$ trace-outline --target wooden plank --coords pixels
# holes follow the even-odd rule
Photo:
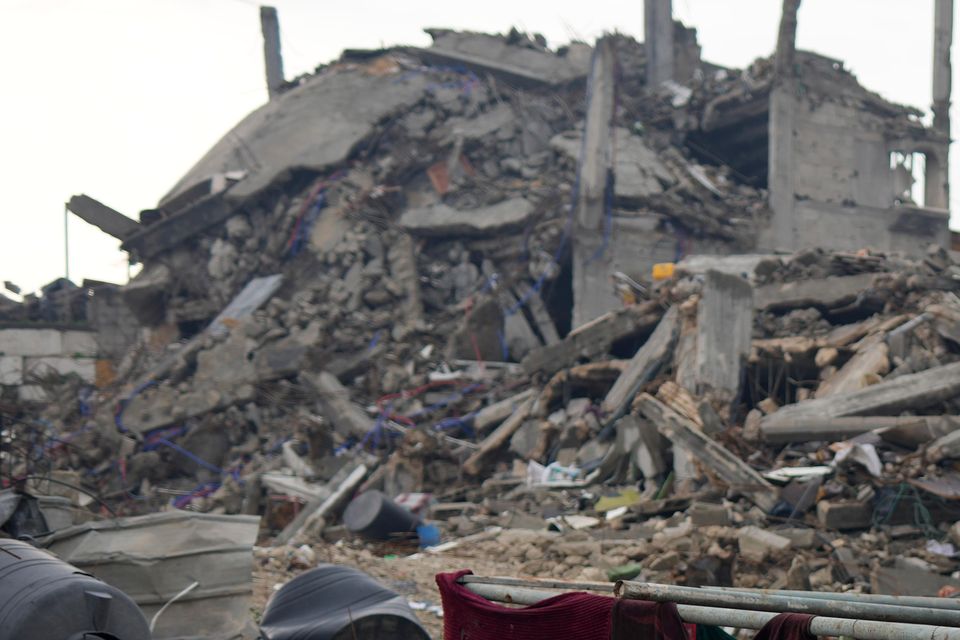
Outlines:
[[[821,383],[816,392],[815,397],[822,398],[860,390],[868,386],[870,377],[886,374],[890,369],[887,344],[878,339],[870,346],[865,348],[854,356],[830,378]]]
[[[327,520],[332,513],[345,503],[370,472],[367,465],[361,464],[354,469],[332,493],[325,497],[314,499],[305,506],[293,521],[288,524],[274,540],[275,545],[285,544],[290,541],[305,538],[316,539],[326,526]]]
[[[624,371],[618,378],[602,402],[602,411],[609,415],[617,415],[631,401],[641,386],[652,379],[671,355],[679,330],[679,315],[676,307],[671,307],[664,316],[651,336],[635,354]]]
[[[523,402],[513,414],[486,438],[480,444],[479,449],[472,454],[463,464],[463,471],[469,475],[477,475],[481,470],[484,459],[504,446],[522,425],[530,414],[534,404],[534,398],[529,398]]]
[[[698,429],[694,423],[677,413],[649,394],[642,394],[635,404],[641,413],[656,424],[659,431],[674,444],[690,451],[694,458],[707,467],[709,471],[732,488],[744,494],[759,507],[765,511],[771,510],[777,501],[777,493],[774,487],[738,457]]]
[[[761,428],[767,430],[773,426],[789,423],[793,420],[804,418],[829,418],[868,415],[890,415],[909,409],[925,408],[953,398],[960,394],[960,362],[932,368],[919,373],[904,375],[854,392],[804,401],[784,407],[762,419]]]

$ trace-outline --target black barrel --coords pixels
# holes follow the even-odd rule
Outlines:
[[[362,493],[352,500],[344,512],[343,520],[348,530],[371,539],[386,540],[414,532],[419,522],[419,518],[408,510],[400,506],[380,491],[373,490]]]
[[[139,608],[127,595],[45,552],[26,543],[8,539],[0,539],[0,640],[94,640],[150,640],[149,626]]]

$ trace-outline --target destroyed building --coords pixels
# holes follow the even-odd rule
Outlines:
[[[960,389],[960,268],[948,250],[946,69],[935,69],[935,122],[864,89],[840,61],[794,49],[795,14],[785,13],[776,54],[739,71],[702,61],[695,31],[672,20],[668,3],[650,1],[644,44],[618,34],[552,49],[536,34],[493,35],[432,29],[433,46],[345,51],[340,59],[288,83],[268,64],[271,100],[236,125],[152,208],[133,219],[86,195],[70,199],[69,210],[118,239],[142,271],[124,286],[61,283],[42,296],[0,306],[0,371],[4,488],[81,500],[91,514],[129,516],[173,509],[262,517],[258,558],[265,571],[309,566],[312,551],[290,545],[348,538],[344,508],[356,494],[378,490],[435,523],[452,550],[460,538],[476,542],[464,558],[502,554],[516,571],[589,581],[625,575],[685,584],[873,589],[895,593],[909,571],[923,573],[924,592],[955,584],[956,562],[916,541],[920,536],[957,539],[956,419]],[[886,549],[878,565],[842,552],[870,544]],[[365,552],[349,546],[328,550],[332,561],[354,562]],[[176,591],[159,589],[142,597],[152,608]],[[913,504],[924,504],[928,520],[915,522]],[[87,535],[70,530],[51,542]]]

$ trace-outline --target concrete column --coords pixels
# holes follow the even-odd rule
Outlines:
[[[794,138],[795,114],[797,107],[795,71],[795,45],[798,11],[801,0],[783,0],[781,18],[775,55],[775,81],[770,93],[768,133],[768,185],[770,204],[773,214],[770,227],[761,232],[761,245],[768,250],[779,248],[791,248],[795,246],[797,233],[794,218]]]
[[[674,79],[674,28],[672,16],[672,0],[645,0],[644,8],[645,12],[644,20],[645,31],[644,38],[646,61],[646,81],[648,87],[654,87],[665,81]]]
[[[786,75],[793,75],[796,44],[797,14],[800,4],[800,0],[783,0],[782,11],[775,57],[775,75],[782,78]]]
[[[932,96],[933,100],[932,109],[934,117],[933,127],[949,140],[950,132],[950,122],[949,113],[951,93],[951,78],[952,74],[951,55],[954,4],[953,0],[935,0],[934,27],[933,76]],[[925,205],[929,207],[949,209],[948,153],[949,143],[935,158],[932,153],[927,155],[925,191]]]
[[[573,292],[574,296],[573,327],[579,326],[616,307],[617,303],[610,277],[612,262],[612,240],[604,233],[606,193],[612,162],[612,139],[611,130],[614,105],[615,62],[612,41],[603,38],[596,42],[588,84],[590,101],[587,107],[582,154],[578,170],[579,193],[575,206],[573,232]]]
[[[269,97],[272,99],[279,94],[284,81],[283,65],[281,51],[280,33],[278,16],[276,8],[269,6],[260,6],[260,13],[261,25],[264,42],[264,58],[267,84]]]

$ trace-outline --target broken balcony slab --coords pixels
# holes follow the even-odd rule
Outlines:
[[[65,206],[73,213],[86,222],[97,227],[106,233],[118,239],[122,240],[136,233],[140,228],[140,224],[136,221],[89,196],[81,194],[72,196]]]
[[[192,185],[216,173],[246,171],[246,177],[227,191],[226,199],[233,202],[245,200],[298,168],[322,172],[342,162],[359,143],[373,132],[377,124],[394,111],[410,106],[422,98],[432,79],[425,73],[366,73],[362,70],[332,67],[312,77],[278,96],[247,116],[216,144],[173,188],[161,201],[161,206]]]
[[[540,50],[512,45],[504,37],[479,33],[450,31],[443,29],[426,29],[433,38],[433,44],[430,48],[414,49],[418,56],[429,62],[445,65],[465,67],[477,72],[490,73],[518,87],[560,86],[584,79],[587,74],[591,48],[587,45],[571,45],[564,56],[544,49]]]
[[[854,392],[804,401],[783,407],[761,421],[761,430],[789,423],[793,420],[807,418],[818,418],[823,419],[839,417],[865,415],[890,415],[904,410],[925,408],[955,397],[960,393],[960,362],[932,368],[919,373],[909,374],[885,381]]]
[[[875,274],[866,273],[849,276],[835,276],[819,279],[807,279],[793,282],[768,284],[757,288],[755,294],[755,304],[758,309],[769,310],[778,310],[807,307],[830,308],[838,307],[854,302],[861,293],[873,286]]]
[[[121,248],[130,253],[138,260],[149,260],[193,237],[211,226],[224,222],[234,211],[234,206],[224,198],[224,194],[215,194],[202,199],[186,209],[174,215],[161,219],[150,225],[144,225],[135,233],[125,238]]]
[[[400,226],[412,234],[422,236],[477,236],[490,235],[520,228],[528,221],[533,212],[533,205],[525,198],[513,198],[490,206],[469,210],[458,210],[445,204],[440,204],[406,211],[400,218]]]

